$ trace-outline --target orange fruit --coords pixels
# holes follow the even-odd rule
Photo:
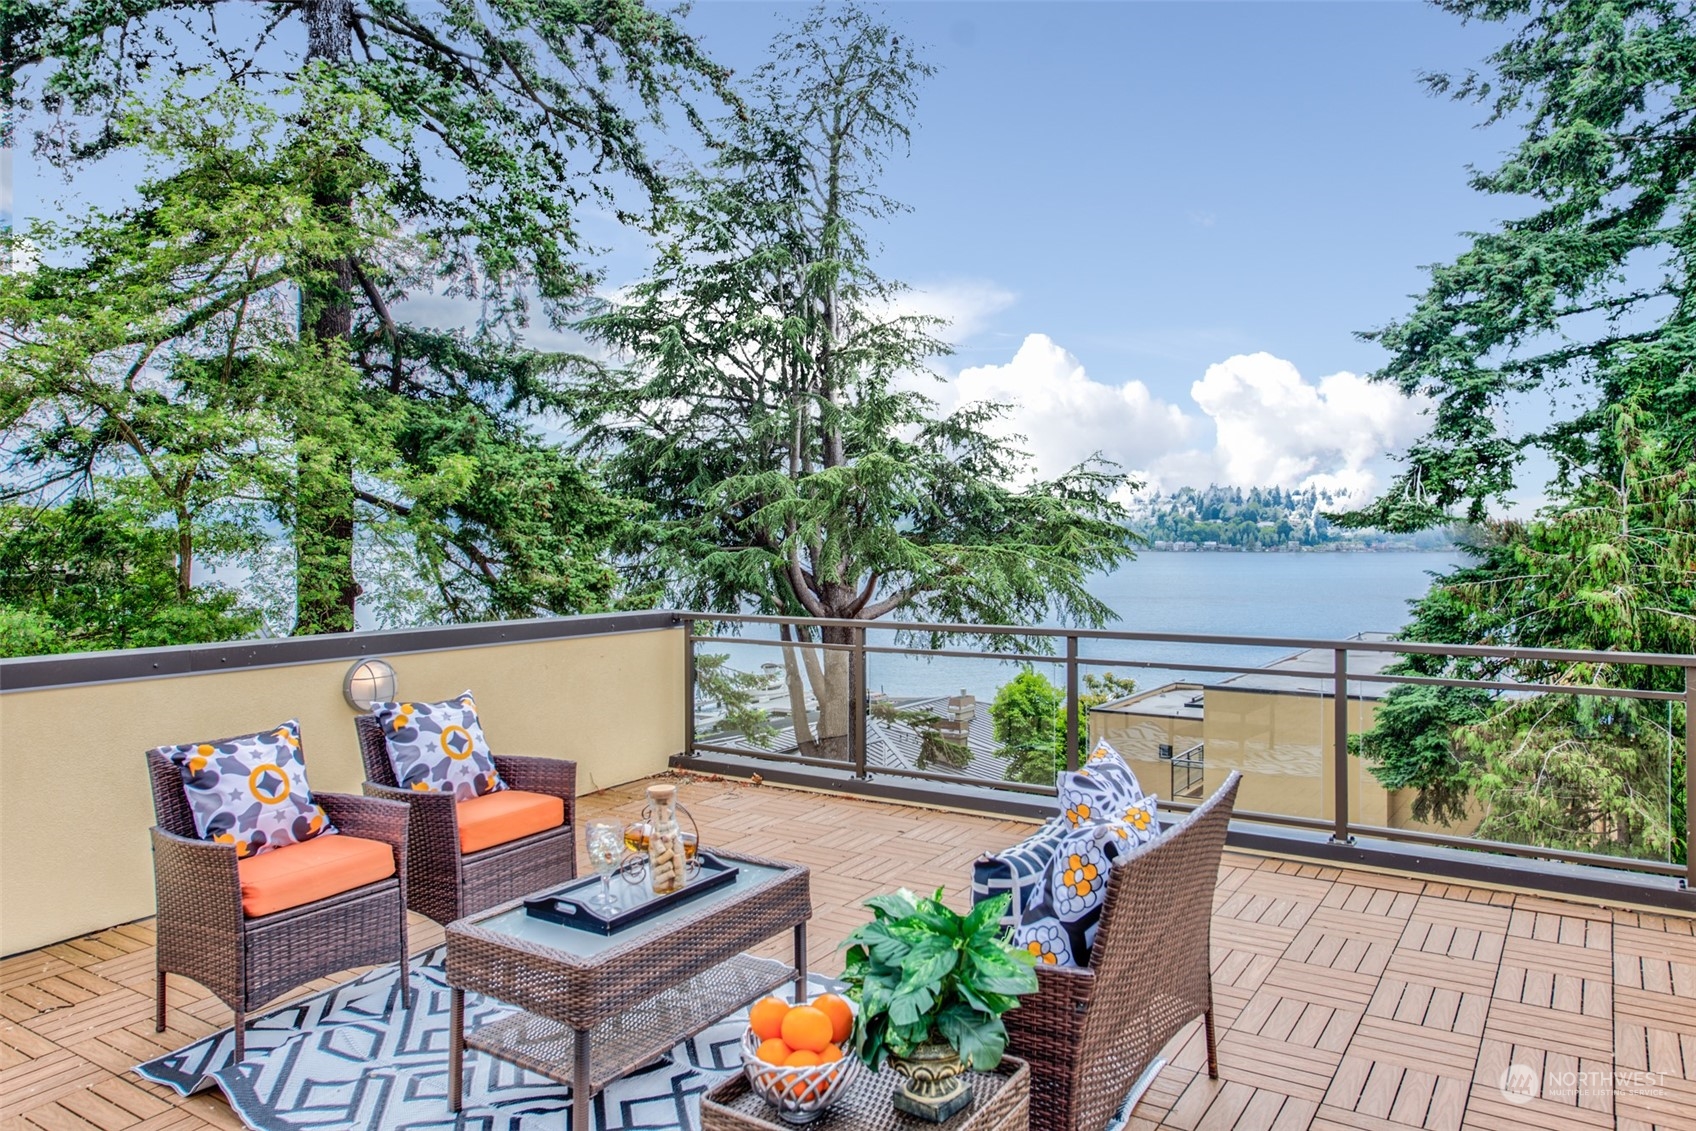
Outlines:
[[[771,1038],[762,1041],[755,1053],[758,1060],[770,1065],[783,1066],[793,1051],[781,1039]]]
[[[831,1019],[824,1011],[811,1006],[796,1006],[789,1009],[782,1019],[780,1033],[782,1040],[793,1049],[816,1054],[823,1051],[831,1042],[834,1029]]]
[[[830,1043],[820,1055],[822,1063],[830,1063],[839,1061],[844,1057],[841,1049],[837,1043]]]
[[[831,1043],[839,1044],[846,1040],[853,1028],[854,1016],[850,1004],[843,998],[835,994],[827,993],[815,998],[811,1005],[825,1013],[830,1018],[832,1025]]]
[[[808,1067],[817,1066],[822,1063],[818,1053],[810,1050],[797,1050],[789,1055],[783,1063],[787,1067]]]
[[[792,1006],[777,997],[767,997],[754,1004],[749,1013],[750,1028],[763,1041],[780,1037],[783,1020]]]

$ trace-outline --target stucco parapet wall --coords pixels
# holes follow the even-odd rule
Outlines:
[[[475,623],[171,647],[68,654],[0,660],[0,693],[256,668],[287,666],[364,657],[465,649],[496,645],[676,628],[683,622],[680,613],[660,610]]]
[[[181,649],[62,658],[51,684],[41,666],[30,669],[37,686],[10,686],[0,700],[0,955],[16,953],[154,913],[154,888],[148,830],[155,820],[142,751],[157,746],[245,734],[297,719],[312,790],[359,794],[365,777],[353,726],[357,712],[342,697],[346,669],[361,658],[382,654],[395,667],[399,694],[410,700],[439,700],[473,689],[488,742],[494,751],[574,760],[580,794],[660,773],[686,743],[686,640],[684,622],[652,613],[376,633]]]

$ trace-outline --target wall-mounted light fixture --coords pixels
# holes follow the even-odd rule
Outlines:
[[[372,658],[359,661],[349,668],[344,679],[344,696],[349,705],[356,710],[363,712],[369,711],[376,703],[392,701],[397,697],[397,676],[391,665],[382,659]]]

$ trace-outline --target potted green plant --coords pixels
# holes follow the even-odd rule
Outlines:
[[[940,888],[933,897],[920,898],[905,890],[865,901],[875,917],[849,935],[843,979],[858,1007],[854,1051],[874,1070],[886,1058],[906,1079],[893,1100],[899,1110],[938,1123],[970,1104],[971,1093],[961,1075],[967,1067],[986,1072],[999,1064],[1008,1042],[1002,1015],[1018,1005],[1018,997],[1038,990],[1032,955],[1009,944],[1000,923],[1010,899],[1004,895],[979,904],[963,917],[944,905]]]

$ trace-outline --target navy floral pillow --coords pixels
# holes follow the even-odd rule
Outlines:
[[[1159,835],[1157,798],[1143,793],[1133,771],[1109,744],[1101,743],[1077,773],[1060,773],[1058,785],[1063,814],[1061,835],[1054,844],[1041,898],[1027,903],[1012,936],[1015,944],[1029,949],[1040,964],[1087,965],[1098,927],[1112,867],[1133,849]]]
[[[469,689],[456,698],[436,703],[393,702],[374,705],[372,713],[382,727],[392,768],[400,787],[421,791],[451,792],[459,801],[507,789],[497,770],[477,716],[473,695]]]
[[[233,845],[243,858],[337,832],[311,794],[302,755],[298,721],[290,720],[269,731],[211,742],[162,747],[155,750],[178,766],[197,832],[204,839]]]
[[[1133,812],[1145,795],[1135,774],[1121,756],[1108,744],[1102,741],[1078,771],[1060,773],[1057,778],[1057,790],[1063,815],[1073,830],[1090,825],[1132,819]]]

